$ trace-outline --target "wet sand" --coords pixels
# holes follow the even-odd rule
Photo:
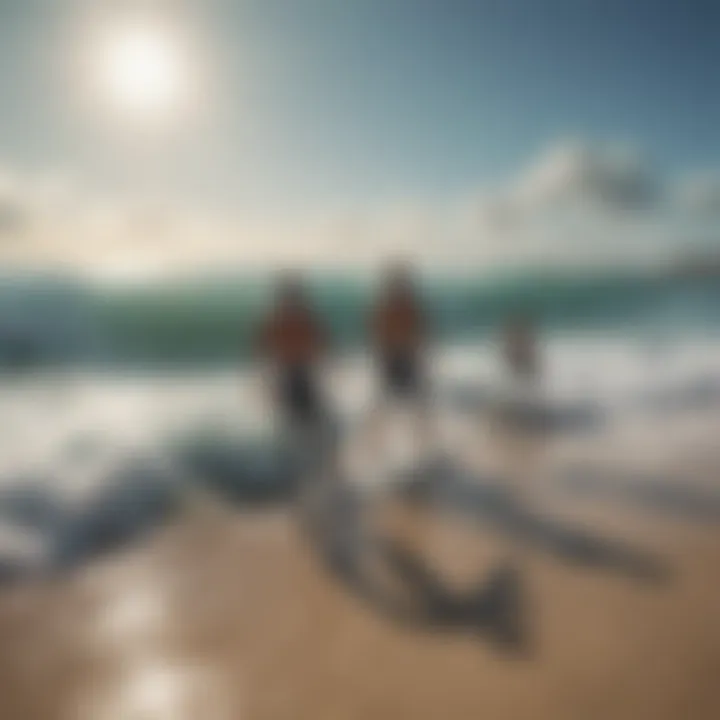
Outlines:
[[[496,718],[709,718],[720,717],[720,619],[717,612],[720,583],[720,531],[674,524],[643,528],[677,571],[668,583],[649,587],[621,577],[580,569],[528,552],[522,562],[533,635],[528,650],[520,655],[502,653],[480,633],[402,627],[383,617],[330,576],[302,542],[287,514],[247,518],[216,507],[196,510],[143,546],[103,561],[68,578],[14,590],[0,599],[0,700],[3,719],[64,718],[387,718],[491,717]],[[488,569],[494,558],[487,537],[478,536],[472,574]],[[448,548],[466,547],[472,556],[467,529],[439,528]],[[470,572],[467,567],[455,571],[459,577]]]
[[[423,719],[454,718],[605,720],[714,720],[720,716],[720,523],[702,523],[669,514],[644,512],[632,505],[557,494],[539,478],[531,493],[537,508],[552,508],[552,517],[598,534],[651,548],[669,570],[666,578],[651,582],[597,563],[593,557],[565,558],[472,521],[474,516],[401,501],[380,503],[373,522],[422,556],[451,588],[462,591],[488,576],[499,560],[511,554],[520,569],[528,636],[521,652],[501,648],[480,628],[406,626],[383,614],[330,573],[302,536],[291,511],[242,513],[204,497],[193,499],[178,520],[135,545],[66,575],[4,591],[0,597],[0,719],[5,720],[154,720],[191,718],[269,720]],[[698,483],[710,484],[718,465],[706,464],[704,480],[696,469]],[[538,463],[538,455],[510,452],[515,461]]]

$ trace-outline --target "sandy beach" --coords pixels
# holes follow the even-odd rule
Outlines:
[[[720,93],[720,0],[0,0],[0,720],[720,720]]]
[[[472,508],[472,473],[450,491],[416,503],[394,494],[373,494],[371,527],[410,548],[445,586],[460,594],[488,577],[501,559],[511,556],[520,574],[519,604],[525,624],[521,642],[509,649],[494,641],[482,623],[405,624],[387,615],[330,569],[301,532],[293,510],[239,511],[204,494],[192,498],[174,521],[126,547],[67,573],[18,585],[0,594],[0,716],[5,720],[240,718],[257,719],[463,718],[643,720],[714,719],[720,714],[720,617],[720,526],[702,497],[716,497],[718,458],[713,451],[711,420],[706,415],[687,450],[695,465],[674,445],[675,468],[669,453],[622,453],[619,437],[629,438],[627,427],[590,443],[533,441],[504,455],[521,473],[533,466],[533,483],[520,488],[520,502],[537,521],[525,522],[491,505],[486,482],[476,479],[482,511]],[[663,481],[645,479],[653,464],[685,472],[671,502],[663,502]],[[602,469],[604,480],[560,481],[581,457]],[[486,463],[476,477],[486,476],[491,454],[463,439],[465,469]],[[483,428],[472,428],[492,449],[500,447]],[[655,432],[669,432],[668,419]],[[648,561],[657,572],[643,572]]]

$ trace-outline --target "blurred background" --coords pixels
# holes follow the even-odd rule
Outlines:
[[[701,0],[443,0],[0,0],[0,717],[5,718],[341,718],[387,717],[606,718],[718,717],[720,518],[720,107],[713,70],[720,64],[720,8]],[[289,270],[301,278],[330,348],[318,371],[340,460],[317,456],[313,479],[338,474],[331,486],[298,477],[257,341],[258,329],[274,306],[277,277]],[[381,385],[368,321],[388,268],[399,261],[410,269],[430,332],[426,371],[434,429],[431,443],[414,435],[392,411],[382,452],[365,444]],[[518,316],[526,319],[538,368],[531,392],[515,377],[504,334]],[[308,481],[325,500],[303,500]]]

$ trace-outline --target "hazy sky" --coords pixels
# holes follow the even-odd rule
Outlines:
[[[98,60],[85,51],[102,25],[112,27],[134,3],[68,0],[0,0],[0,165],[6,178],[0,186],[0,225],[13,225],[12,204],[52,182],[73,184],[76,206],[103,198],[147,197],[223,220],[226,234],[240,222],[271,235],[270,224],[303,225],[299,239],[321,218],[333,228],[361,236],[369,221],[357,217],[370,211],[372,233],[382,253],[377,224],[417,228],[418,253],[431,234],[449,234],[447,214],[451,205],[454,227],[471,222],[462,212],[480,208],[479,236],[497,215],[498,192],[506,212],[515,216],[517,186],[565,184],[574,192],[616,195],[626,205],[624,193],[662,194],[667,191],[711,208],[720,203],[716,173],[720,165],[720,102],[716,72],[720,64],[720,4],[710,0],[189,0],[155,2],[157,17],[183,39],[183,65],[193,73],[196,105],[149,129],[125,124],[87,90],[88,65]],[[655,229],[677,213],[664,197],[651,220]],[[316,252],[333,254],[337,248],[323,246]]]

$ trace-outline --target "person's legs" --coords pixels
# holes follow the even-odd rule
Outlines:
[[[302,366],[288,368],[281,380],[281,401],[285,431],[291,448],[292,458],[296,471],[303,483],[308,475],[317,474],[325,463],[325,459],[331,445],[328,439],[330,423],[315,380],[310,369]]]
[[[432,406],[432,399],[426,375],[422,368],[418,357],[408,356],[400,359],[396,372],[395,383],[395,392],[397,397],[407,403],[410,409],[414,445],[425,455],[433,454],[436,445],[437,437],[436,417]]]
[[[393,399],[395,395],[394,368],[392,357],[381,356],[376,359],[376,372],[379,377],[379,382],[374,401],[366,417],[362,431],[367,440],[368,457],[373,458],[385,456],[387,448],[385,441],[388,433],[389,415]]]
[[[416,431],[416,441],[419,447],[422,448],[425,455],[433,455],[437,449],[438,437],[438,430],[437,415],[432,405],[432,400],[426,387],[420,387],[414,399],[414,419]]]
[[[389,405],[386,394],[383,392],[377,395],[372,404],[362,425],[362,433],[365,439],[368,456],[368,458],[375,458],[384,455],[386,448],[384,442],[387,432],[387,425]]]
[[[432,399],[418,358],[411,354],[389,354],[378,358],[378,372],[380,376],[379,391],[363,425],[363,435],[367,438],[366,443],[368,457],[387,457],[390,448],[391,411],[398,408],[409,421],[409,429],[412,434],[412,450],[423,455],[432,454],[436,448],[437,438],[436,420],[432,405]]]

